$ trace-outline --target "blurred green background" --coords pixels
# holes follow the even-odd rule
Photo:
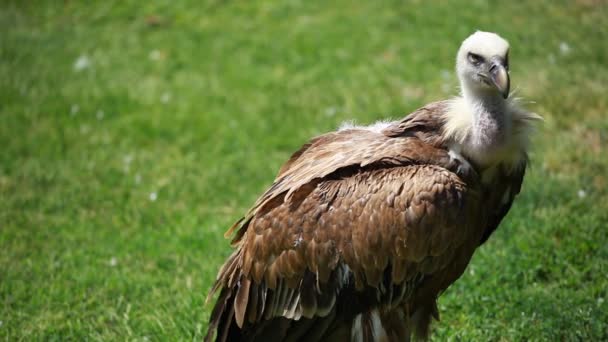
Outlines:
[[[424,104],[457,94],[453,63],[459,43],[477,28],[497,32],[511,42],[512,86],[545,121],[534,140],[531,165],[522,192],[501,228],[474,258],[465,275],[440,298],[441,322],[434,325],[434,340],[608,340],[608,97],[608,2],[601,0],[555,1],[327,1],[94,1],[2,1],[0,7],[0,336],[4,340],[191,340],[203,336],[210,309],[203,301],[219,267],[231,250],[222,234],[271,182],[281,163],[310,137],[334,129],[344,120],[354,119],[361,123],[401,117]]]

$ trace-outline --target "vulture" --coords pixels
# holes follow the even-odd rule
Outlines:
[[[476,249],[486,242],[509,210],[515,197],[520,191],[526,166],[530,134],[541,117],[525,110],[510,96],[509,43],[497,34],[478,31],[466,38],[457,52],[456,69],[461,91],[459,96],[426,105],[398,121],[377,123],[370,126],[343,125],[339,130],[315,137],[296,151],[280,169],[273,183],[246,214],[225,233],[235,250],[220,269],[207,301],[220,291],[210,317],[206,341],[403,341],[428,337],[431,321],[440,319],[436,302],[439,295],[462,275]]]

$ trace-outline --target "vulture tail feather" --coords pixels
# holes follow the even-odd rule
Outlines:
[[[207,334],[204,339],[205,342],[212,342],[215,335],[215,341],[222,342],[226,341],[241,340],[240,331],[235,323],[234,316],[234,290],[230,288],[223,288],[220,294],[216,304],[211,314]]]

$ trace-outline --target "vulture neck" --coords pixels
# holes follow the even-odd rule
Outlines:
[[[469,134],[469,143],[476,149],[489,152],[493,149],[504,144],[510,128],[510,119],[506,101],[499,95],[494,92],[487,92],[481,91],[473,92],[464,87],[462,94],[471,116],[471,124]]]
[[[475,164],[484,169],[494,164],[503,162],[502,158],[507,157],[503,152],[507,146],[511,145],[513,120],[509,102],[496,93],[479,89],[472,89],[463,84],[461,96],[453,100],[447,114],[445,132],[455,143],[452,148],[470,158]]]

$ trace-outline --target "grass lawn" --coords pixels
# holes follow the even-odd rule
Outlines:
[[[203,301],[220,265],[231,251],[222,234],[271,182],[281,163],[310,137],[336,128],[343,120],[354,119],[362,123],[401,117],[425,103],[457,94],[454,57],[461,40],[477,29],[497,31],[511,42],[512,85],[530,102],[528,106],[546,118],[537,136],[523,191],[501,228],[474,258],[465,275],[440,298],[441,323],[434,325],[433,340],[588,340],[608,340],[608,22],[608,4],[600,0],[558,1],[454,1],[442,6],[430,1],[324,2],[294,1],[159,1],[154,4],[140,1],[7,1],[0,3],[0,339],[5,340],[198,340],[205,332],[210,308]]]

